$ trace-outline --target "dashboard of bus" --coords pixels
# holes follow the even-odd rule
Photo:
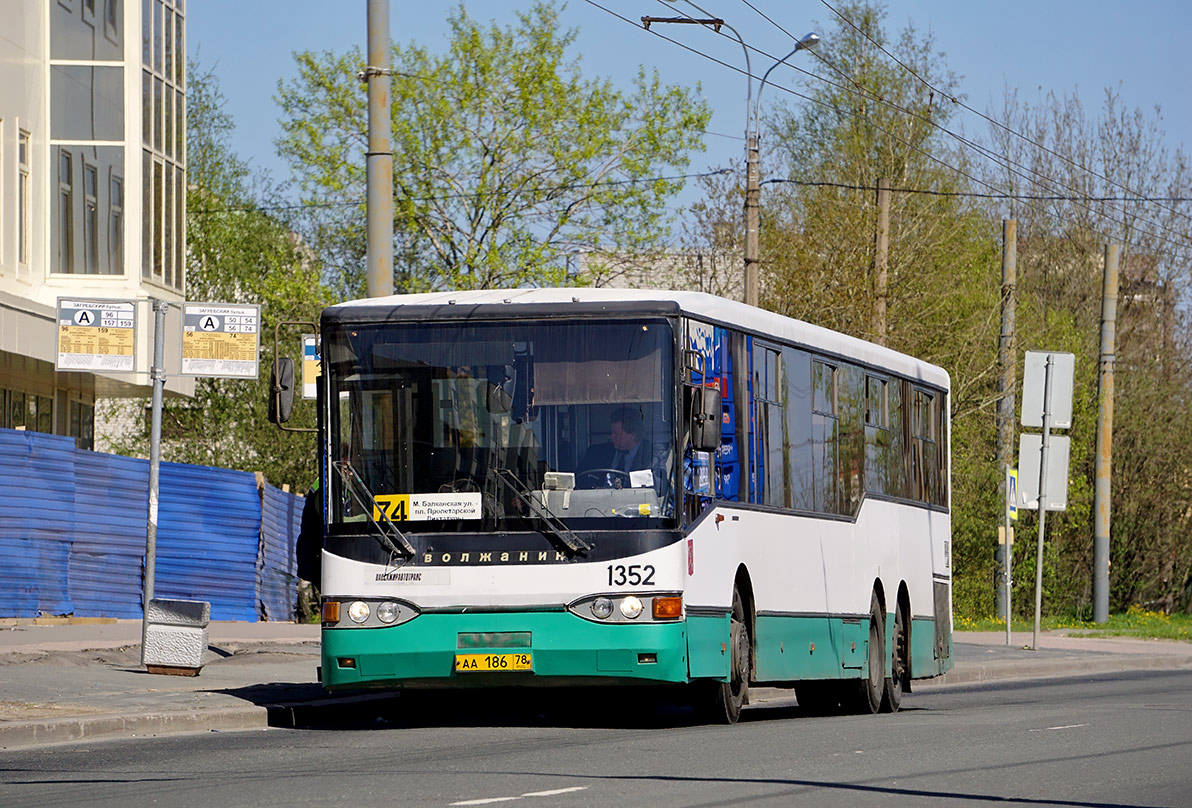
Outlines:
[[[328,394],[325,449],[339,473],[330,475],[328,535],[352,535],[368,529],[364,523],[384,512],[401,530],[416,533],[469,533],[564,530],[655,529],[676,526],[676,428],[674,422],[674,330],[668,319],[617,319],[525,320],[435,323],[417,322],[340,326],[324,333],[323,352]]]

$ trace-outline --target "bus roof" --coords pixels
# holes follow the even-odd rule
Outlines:
[[[607,288],[529,288],[422,293],[356,300],[332,306],[322,312],[326,323],[355,322],[392,322],[410,320],[488,319],[503,316],[555,316],[601,314],[684,314],[812,348],[948,389],[950,376],[942,368],[875,344],[739,302],[700,292]]]

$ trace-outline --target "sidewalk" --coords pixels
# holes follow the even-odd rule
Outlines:
[[[363,720],[396,707],[391,694],[338,696],[327,694],[317,682],[319,626],[284,623],[212,623],[209,628],[209,651],[200,677],[148,675],[139,664],[141,621],[74,622],[58,625],[33,625],[28,621],[0,620],[0,750],[88,739],[274,727],[341,725],[346,721]],[[956,633],[955,639],[956,666],[942,679],[913,683],[916,691],[953,684],[1036,677],[1103,674],[1131,670],[1192,668],[1192,644],[1115,638],[1081,639],[1058,632],[1042,634],[1038,652],[1022,648],[1031,642],[1031,634],[1014,634],[1014,645],[1006,647],[1004,633]],[[753,702],[774,704],[792,698],[791,690],[754,688]]]

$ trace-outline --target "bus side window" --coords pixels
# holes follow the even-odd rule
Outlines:
[[[812,426],[813,468],[812,481],[814,510],[834,514],[837,510],[838,450],[837,385],[837,368],[819,359],[812,362]]]

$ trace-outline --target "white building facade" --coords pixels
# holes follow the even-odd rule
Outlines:
[[[178,302],[185,296],[185,147],[186,65],[184,0],[0,0],[0,426],[74,436],[82,447],[92,447],[96,398],[148,396],[152,348],[151,298]],[[137,300],[136,373],[109,374],[55,371],[57,298]],[[193,380],[177,376],[178,356],[166,348],[167,393],[187,395],[193,392]],[[178,332],[177,309],[172,307],[166,333]]]

